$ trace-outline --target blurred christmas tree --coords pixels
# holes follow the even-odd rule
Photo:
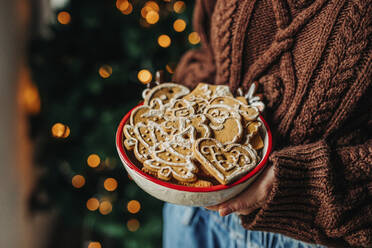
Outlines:
[[[155,70],[165,70],[169,79],[179,58],[186,50],[199,44],[198,34],[192,32],[191,19],[193,6],[190,2],[175,1],[80,0],[67,2],[63,9],[56,10],[54,23],[50,25],[51,33],[49,37],[33,37],[29,51],[29,61],[32,71],[32,77],[38,88],[41,101],[41,109],[39,113],[30,117],[31,135],[35,144],[35,163],[40,169],[40,176],[31,199],[31,206],[34,211],[55,211],[58,216],[58,225],[54,234],[54,247],[161,247],[161,213],[162,203],[146,194],[129,179],[126,172],[122,166],[115,149],[115,131],[123,115],[139,102],[144,84],[152,81]]]

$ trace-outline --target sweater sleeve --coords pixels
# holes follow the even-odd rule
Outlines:
[[[268,200],[262,208],[249,215],[241,216],[243,226],[248,229],[262,230],[280,233],[305,241],[339,247],[361,246],[366,247],[372,247],[372,138],[363,143],[355,146],[341,147],[330,146],[326,141],[322,140],[309,144],[291,147],[275,152],[271,155],[270,161],[274,167],[276,178],[273,188]]]
[[[210,24],[211,16],[214,8],[215,2],[214,0],[197,0],[195,5],[193,19],[193,26],[195,31],[199,34],[201,42],[201,48],[191,50],[185,53],[179,62],[173,76],[173,81],[187,86],[191,88],[195,87],[200,82],[214,83],[215,65],[213,59],[212,50],[209,42]]]

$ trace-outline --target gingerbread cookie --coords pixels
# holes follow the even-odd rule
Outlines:
[[[193,187],[206,187],[220,183],[225,184],[230,183],[249,171],[257,164],[259,157],[254,149],[259,150],[263,148],[263,141],[260,135],[261,122],[257,120],[259,113],[258,109],[247,104],[246,98],[242,97],[234,98],[227,86],[211,85],[200,83],[191,93],[186,87],[171,83],[166,83],[144,91],[144,104],[133,110],[129,120],[129,124],[125,125],[123,130],[125,138],[124,145],[127,150],[132,151],[136,159],[142,163],[144,172],[163,180]]]
[[[161,125],[164,131],[168,133],[170,135],[174,135],[185,130],[190,126],[194,127],[196,132],[194,137],[197,138],[206,138],[211,136],[211,132],[210,129],[207,124],[207,118],[203,115],[199,114],[197,115],[193,115],[187,118],[182,118],[173,117],[175,118],[170,118],[163,122]]]
[[[213,183],[207,180],[203,180],[199,179],[194,182],[181,182],[180,184],[185,186],[194,187],[209,187],[213,186]]]
[[[245,104],[246,101],[242,100],[245,98],[241,97],[239,100],[232,97],[226,96],[222,97],[216,97],[210,100],[210,105],[220,104],[227,105],[238,111],[240,115],[241,115],[243,119],[245,124],[251,121],[256,120],[259,115],[259,112],[257,108],[249,105]]]
[[[248,172],[256,166],[258,159],[257,153],[252,149],[250,145],[243,145],[235,143],[234,144],[224,145],[215,139],[209,138],[197,140],[193,148],[194,153],[196,158],[206,170],[210,173],[222,184],[228,184],[242,176]]]
[[[262,139],[260,134],[258,133],[254,135],[250,138],[249,143],[252,147],[254,149],[257,151],[262,149],[263,147],[264,149],[264,141]]]
[[[153,99],[149,105],[145,105],[145,104],[136,108],[131,112],[130,121],[130,125],[134,126],[138,123],[143,122],[141,123],[146,123],[150,120],[157,123],[161,123],[165,119],[163,117],[165,112],[166,106],[167,105],[164,105],[160,99]]]
[[[194,103],[194,107],[196,112],[198,113],[202,113],[204,109],[209,103],[210,99],[220,96],[233,96],[230,91],[228,86],[220,85],[211,85],[203,83],[199,83],[197,87],[189,94],[183,97],[186,100],[190,102]]]
[[[150,155],[154,149],[155,145],[163,142],[167,139],[167,135],[162,129],[160,125],[154,122],[150,121],[146,124],[141,122],[137,123],[134,127],[131,125],[124,125],[124,134],[126,138],[124,142],[125,147],[129,150],[134,150],[134,155],[139,161],[143,162],[151,157]]]
[[[178,84],[172,83],[164,83],[159,85],[158,85],[150,90],[145,94],[144,95],[144,105],[149,105],[153,99],[160,99],[163,105],[165,105],[172,99],[177,99],[182,97],[190,93],[190,90],[186,87]]]
[[[249,143],[251,138],[260,132],[259,131],[259,130],[262,125],[261,122],[257,121],[252,121],[246,125],[246,130],[247,134],[246,137],[246,142],[248,142]]]
[[[213,137],[223,144],[238,142],[242,138],[243,132],[241,121],[241,117],[237,111],[230,107],[226,105],[220,104],[214,104],[216,105],[211,105],[205,108],[204,113],[209,120],[210,121],[209,126],[213,134]]]
[[[194,163],[193,163],[190,156],[185,156],[173,150],[166,146],[154,149],[154,150],[151,156],[153,158],[147,160],[143,162],[143,166],[148,170],[156,172],[158,177],[163,180],[168,181],[174,178],[179,181],[184,182],[192,182],[198,180],[195,174],[198,170]]]

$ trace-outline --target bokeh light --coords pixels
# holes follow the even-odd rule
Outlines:
[[[173,74],[174,72],[174,65],[170,64],[167,64],[166,67],[165,67],[168,73]]]
[[[139,71],[137,76],[140,82],[142,82],[144,84],[150,83],[152,79],[152,75],[150,71],[145,69]]]
[[[133,5],[129,2],[128,1],[128,6],[125,10],[121,11],[123,14],[128,15],[132,13],[133,9]]]
[[[99,70],[99,75],[103,78],[107,78],[111,76],[112,72],[112,67],[108,65],[104,65],[100,67]]]
[[[93,168],[98,167],[101,161],[100,157],[96,154],[92,154],[88,156],[87,161],[88,166],[92,167]]]
[[[70,134],[70,128],[68,126],[61,123],[56,123],[52,126],[51,130],[52,136],[56,138],[67,138]]]
[[[159,12],[160,9],[158,4],[154,1],[148,1],[147,3],[146,1],[145,7],[149,9],[153,10],[157,12]]]
[[[128,219],[127,226],[128,230],[132,232],[134,232],[138,230],[140,226],[140,224],[138,220],[136,219],[130,219],[129,221]]]
[[[88,246],[88,248],[102,248],[101,244],[99,243],[101,242],[90,242]]]
[[[65,25],[70,23],[71,19],[71,15],[67,12],[65,11],[61,11],[63,12],[59,12],[57,16],[57,18],[58,22]]]
[[[177,13],[181,13],[185,10],[186,6],[184,2],[182,1],[176,1],[173,5],[173,10]]]
[[[87,209],[91,211],[94,211],[98,209],[99,207],[99,202],[97,198],[91,198],[87,200],[86,205]]]
[[[136,200],[132,200],[128,202],[127,207],[128,211],[133,214],[135,214],[139,212],[141,208],[141,207],[140,203]]]
[[[124,11],[128,8],[130,3],[129,2],[128,0],[117,0],[116,2],[116,6],[120,11]]]
[[[188,39],[191,44],[195,45],[199,43],[200,41],[200,37],[197,32],[193,32],[189,34]]]
[[[148,1],[141,10],[141,15],[143,18],[147,18],[146,17],[148,13],[148,12],[152,11],[159,12],[160,9],[158,4],[156,2],[152,1]]]
[[[118,185],[117,180],[113,178],[107,178],[106,180],[105,178],[104,184],[104,188],[108,191],[112,191],[116,190],[116,189]]]
[[[176,32],[180,32],[184,31],[186,27],[186,23],[185,21],[181,19],[177,19],[173,24],[173,27]]]
[[[72,186],[76,188],[82,188],[85,184],[85,178],[81,175],[76,175],[72,177]]]
[[[20,87],[20,97],[19,99],[21,103],[24,107],[27,112],[28,113],[34,115],[40,113],[41,107],[41,101],[38,89],[35,84],[31,81],[30,77],[29,72],[24,72],[26,73],[21,73],[20,78],[21,76]]]
[[[146,15],[145,20],[146,18],[146,21],[150,24],[154,24],[158,22],[159,20],[159,16],[158,12],[154,11],[155,10],[150,10]]]
[[[112,209],[112,205],[111,202],[110,202],[106,200],[105,200],[101,202],[99,207],[99,211],[102,215],[106,215],[110,213],[111,213]]]
[[[162,48],[166,48],[170,46],[171,42],[171,38],[167,35],[163,34],[164,35],[160,35],[158,38],[158,42],[159,46],[164,47]]]

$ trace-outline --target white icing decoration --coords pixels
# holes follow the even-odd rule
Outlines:
[[[221,183],[228,183],[236,178],[241,176],[251,170],[256,165],[259,158],[255,150],[249,145],[234,144],[230,144],[225,146],[216,140],[210,138],[208,139],[198,139],[196,145],[195,153],[200,161],[206,168],[209,171],[217,177]],[[219,152],[227,153],[227,155],[233,161],[228,164],[227,160],[222,160],[218,159],[218,155],[223,155]],[[212,140],[214,144],[208,146],[200,147],[200,144],[206,140]],[[208,160],[204,155],[211,155],[213,160]],[[239,151],[239,148],[245,151],[248,154],[244,154]],[[243,157],[243,161],[240,166],[239,162]],[[223,174],[224,171],[227,175]],[[225,164],[226,166],[222,165]]]
[[[241,117],[238,111],[227,105],[223,104],[216,104],[208,106],[204,111],[204,114],[209,118],[211,122],[209,125],[212,129],[216,131],[220,131],[224,129],[225,127],[225,122],[229,119],[234,120],[236,126],[238,130],[237,131],[232,140],[225,142],[225,144],[228,144],[236,142],[242,135],[243,131],[243,128],[241,122]]]
[[[176,178],[180,178],[186,181],[191,181],[195,179],[195,172],[197,168],[193,161],[194,154],[192,148],[193,144],[201,138],[208,138],[212,136],[212,130],[217,131],[222,131],[227,120],[233,120],[236,124],[238,131],[234,138],[224,144],[230,144],[236,142],[242,135],[241,115],[245,113],[243,108],[248,106],[233,98],[227,86],[215,86],[211,87],[206,84],[198,86],[199,90],[197,95],[187,95],[188,100],[179,98],[186,95],[190,92],[186,87],[170,83],[166,83],[157,86],[150,90],[146,90],[143,94],[145,100],[143,105],[133,110],[129,121],[131,127],[124,130],[132,130],[126,134],[126,146],[133,147],[136,157],[140,157],[144,165],[151,170],[156,172],[163,177],[168,178],[172,175]],[[227,164],[221,160],[216,160],[220,169],[224,168],[228,171],[234,169],[233,163]],[[233,99],[232,107],[222,100],[212,105],[211,102],[218,97],[224,97]],[[173,89],[175,91],[169,95],[163,94],[154,98],[155,93],[165,88]],[[243,155],[237,154],[237,161],[241,159],[248,161]],[[162,159],[158,156],[168,155],[167,158]],[[141,153],[137,152],[140,148]],[[141,113],[140,117],[137,113]]]
[[[253,83],[252,83],[245,97],[248,101],[250,105],[257,107],[261,112],[263,112],[265,108],[265,104],[261,101],[260,97],[254,95],[256,91],[256,85]]]
[[[257,121],[258,125],[253,132],[251,132],[246,135],[246,139],[244,143],[245,145],[246,143],[246,145],[250,143],[251,139],[259,130],[259,129],[262,125],[263,124],[259,121]]]
[[[173,90],[173,91],[177,91],[177,93],[173,94],[171,98],[173,99],[177,99],[190,93],[190,90],[186,87],[178,84],[172,83],[163,83],[161,84],[156,86],[149,91],[146,95],[144,99],[144,105],[148,105],[149,102],[155,94],[157,92],[165,88],[169,88]],[[162,102],[164,102],[165,99],[164,98]]]

